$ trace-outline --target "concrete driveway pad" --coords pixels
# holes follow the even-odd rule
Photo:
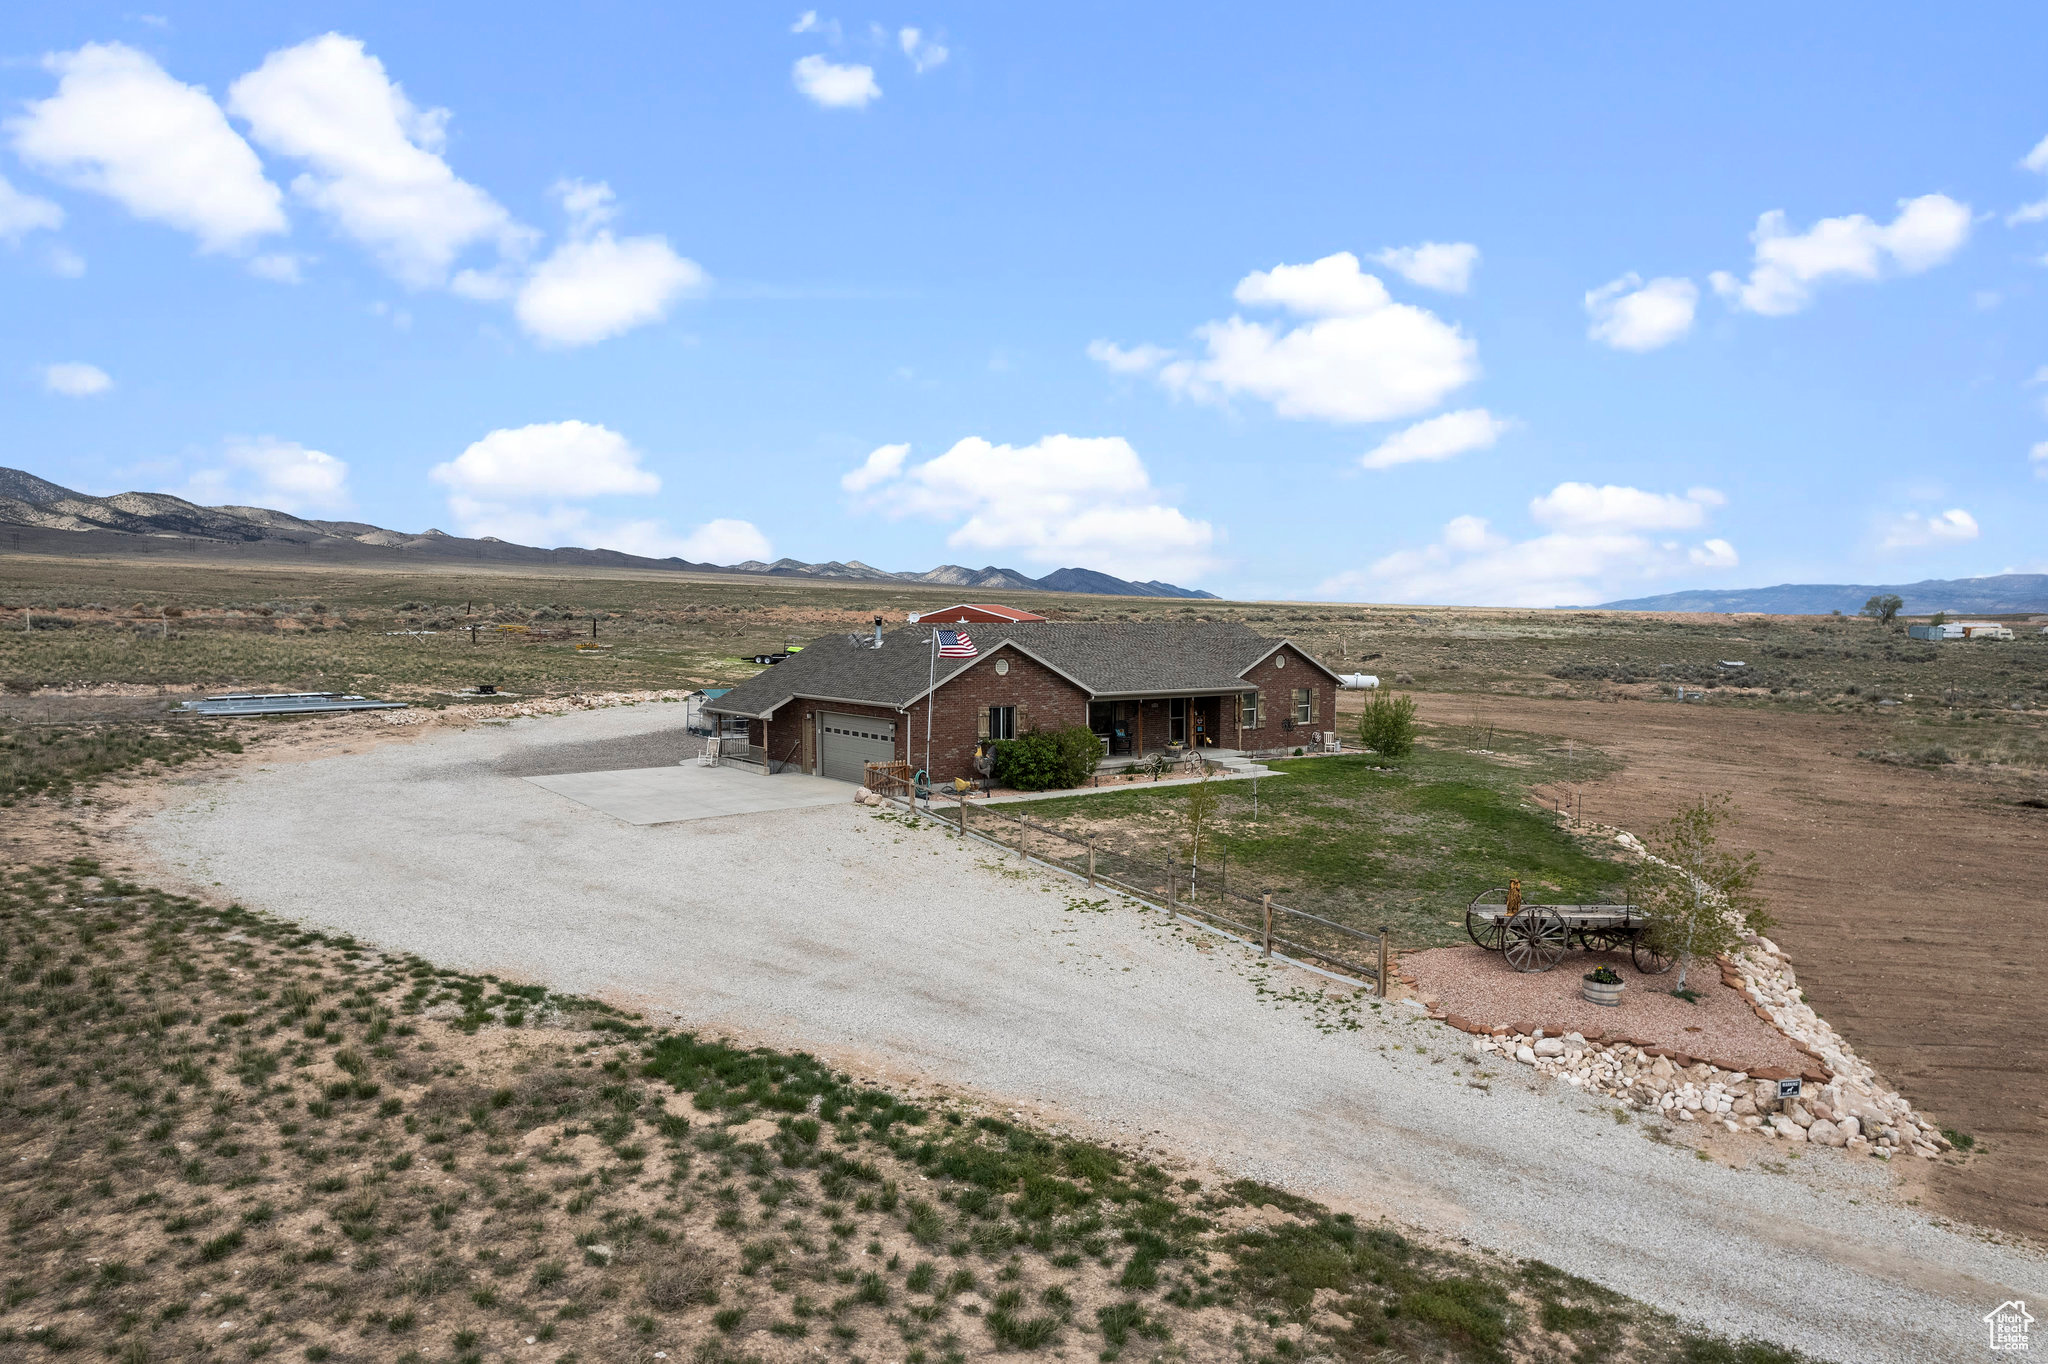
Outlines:
[[[631,824],[652,825],[725,816],[850,803],[855,789],[848,783],[794,773],[765,776],[729,768],[705,767],[693,761],[681,765],[609,771],[525,777],[528,782]]]

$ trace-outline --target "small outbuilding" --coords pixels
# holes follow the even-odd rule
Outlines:
[[[684,697],[686,726],[690,733],[709,734],[713,732],[715,718],[706,715],[704,708],[706,704],[724,696],[729,692],[730,688],[714,688],[692,691]]]
[[[919,613],[912,617],[912,623],[934,624],[1014,624],[1047,622],[1047,617],[1018,609],[994,604],[961,604],[937,610]]]

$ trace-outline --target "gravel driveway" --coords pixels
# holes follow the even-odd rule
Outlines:
[[[1308,977],[1265,969],[1235,947],[1010,862],[849,804],[652,827],[630,827],[519,780],[533,752],[586,743],[612,750],[675,724],[657,709],[623,708],[454,733],[236,776],[152,817],[139,831],[156,860],[217,895],[454,965],[665,1008],[691,1024],[812,1050],[853,1065],[981,1091],[1051,1122],[1143,1139],[1224,1169],[1552,1263],[1724,1332],[1770,1338],[1834,1360],[1905,1361],[1975,1357],[1985,1347],[1979,1316],[2009,1298],[2048,1300],[2048,1263],[1886,1202],[1889,1176],[1877,1163],[1813,1151],[1776,1173],[1698,1159],[1689,1146],[1661,1144],[1575,1093],[1493,1063],[1490,1091],[1471,1087],[1468,1039],[1397,1008],[1382,1011],[1297,997]],[[1782,1161],[1785,1149],[1753,1141],[1723,1152]]]

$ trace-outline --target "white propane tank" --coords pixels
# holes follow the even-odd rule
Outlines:
[[[1379,680],[1377,676],[1360,673],[1339,676],[1340,688],[1346,690],[1365,690],[1378,688]]]

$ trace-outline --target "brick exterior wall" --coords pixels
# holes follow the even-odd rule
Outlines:
[[[934,783],[974,777],[973,756],[979,740],[979,712],[988,706],[1017,706],[1021,709],[1020,730],[1089,724],[1089,697],[1082,689],[1015,649],[1003,648],[986,654],[939,688],[931,731],[930,766]],[[1218,747],[1252,749],[1308,746],[1310,733],[1336,728],[1336,683],[1290,644],[1252,669],[1246,679],[1264,690],[1264,725],[1242,730],[1238,697],[1196,698],[1191,704],[1207,708],[1207,731]],[[891,707],[798,699],[786,703],[768,721],[751,720],[749,742],[765,747],[772,761],[815,773],[817,760],[814,714],[821,711],[895,721],[897,737],[896,757],[921,768],[926,762],[925,699],[900,712]],[[1145,750],[1156,750],[1168,740],[1169,712],[1166,698],[1138,701],[1141,723],[1133,738],[1141,737]],[[1292,690],[1304,686],[1314,691],[1314,720],[1289,726]],[[996,660],[1008,661],[1007,674],[995,672]]]
[[[813,717],[818,712],[854,715],[895,722],[897,735],[896,758],[905,759],[905,717],[892,707],[811,700],[799,698],[783,704],[767,721],[750,721],[750,742],[765,746],[773,762],[791,764],[791,769],[815,774],[817,768],[817,738]]]
[[[1264,724],[1258,729],[1240,731],[1233,725],[1229,731],[1239,737],[1233,746],[1245,749],[1268,749],[1309,745],[1309,733],[1337,728],[1336,707],[1336,682],[1289,644],[1250,670],[1245,679],[1257,685],[1264,694]],[[1314,692],[1314,720],[1288,728],[1292,690],[1306,686]]]
[[[932,716],[930,768],[934,782],[945,783],[957,778],[975,779],[973,758],[978,739],[979,711],[988,706],[1020,706],[1019,733],[1032,728],[1055,729],[1088,723],[1088,697],[1082,689],[1013,648],[1002,648],[984,655],[939,688]],[[920,699],[908,710],[911,761],[915,767],[925,766],[926,701]],[[999,659],[1008,662],[1008,673],[999,675],[994,666]]]

